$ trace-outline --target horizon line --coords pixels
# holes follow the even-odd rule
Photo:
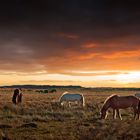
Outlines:
[[[18,87],[25,86],[43,86],[41,87],[46,86],[54,87],[52,86],[57,87],[73,87],[86,88],[119,88],[130,89],[134,88],[132,89],[136,89],[140,88],[140,87],[115,87],[107,86],[109,87],[104,86],[98,87],[89,87],[78,85],[49,85],[45,84],[47,85],[32,84],[17,84],[13,85],[6,85],[0,86],[0,88],[9,87],[13,87],[20,86]]]

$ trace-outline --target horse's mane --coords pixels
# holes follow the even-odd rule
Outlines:
[[[66,94],[70,92],[65,91],[67,92],[65,92],[60,96],[59,100],[60,102],[61,97]]]
[[[119,95],[116,94],[113,94],[109,96],[109,98],[108,96],[104,102],[104,104],[109,100]]]
[[[62,96],[69,93],[69,91],[68,93],[67,91],[63,93]]]

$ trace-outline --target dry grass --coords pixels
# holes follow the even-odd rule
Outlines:
[[[133,91],[107,91],[109,92],[102,91],[94,92],[96,91],[80,90],[74,91],[74,89],[69,89],[69,91],[83,93],[85,97],[86,104],[85,108],[74,106],[71,108],[57,106],[59,105],[57,103],[60,96],[64,91],[61,89],[56,93],[40,94],[33,91],[25,91],[23,97],[23,103],[18,106],[14,106],[11,102],[12,90],[0,91],[0,131],[6,133],[11,140],[67,140],[111,140],[118,140],[123,139],[130,140],[135,139],[140,139],[140,130],[139,132],[140,125],[140,121],[134,121],[132,117],[132,113],[131,109],[121,111],[123,119],[121,122],[119,119],[113,120],[111,114],[111,109],[107,120],[99,120],[100,114],[100,109],[106,97],[112,94],[130,95],[136,93]]]

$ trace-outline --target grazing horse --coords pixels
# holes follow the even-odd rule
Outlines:
[[[67,92],[63,93],[59,100],[61,106],[62,104],[63,106],[64,102],[65,102],[69,104],[69,107],[71,102],[75,102],[80,103],[84,108],[85,104],[85,100],[83,95],[81,94],[71,94]]]
[[[116,110],[118,115],[120,119],[121,120],[122,120],[121,116],[119,112],[119,109],[125,109],[129,107],[132,107],[134,111],[134,118],[135,120],[137,113],[139,118],[139,114],[138,105],[140,100],[137,97],[133,96],[124,96],[112,95],[108,97],[105,101],[103,106],[101,110],[101,119],[105,119],[107,117],[107,113],[106,113],[109,108],[112,108],[113,110],[113,119],[117,118],[116,117]]]

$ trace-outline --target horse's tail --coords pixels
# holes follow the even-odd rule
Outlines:
[[[81,94],[82,98],[81,100],[82,102],[83,108],[85,105],[85,99],[83,95],[84,94]]]

